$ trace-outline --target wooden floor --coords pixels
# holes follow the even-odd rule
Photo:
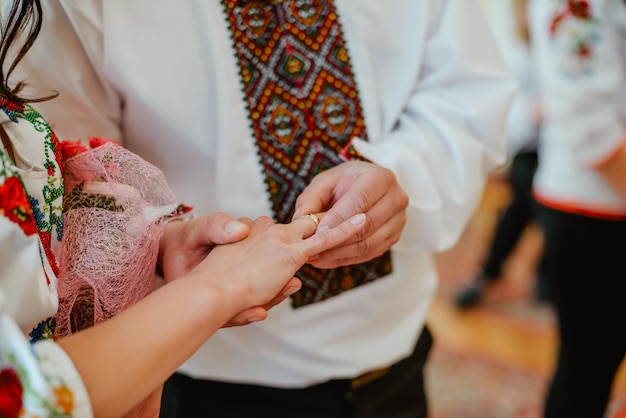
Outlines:
[[[480,306],[466,311],[460,311],[452,303],[454,294],[477,271],[486,251],[499,215],[510,197],[508,186],[504,178],[494,177],[487,187],[482,203],[471,221],[457,246],[438,256],[437,261],[441,276],[438,294],[430,312],[429,323],[435,337],[437,347],[446,351],[470,353],[508,365],[514,368],[543,376],[547,381],[553,370],[557,340],[552,309],[549,305],[536,303],[532,296],[536,263],[541,252],[542,238],[538,228],[530,226],[505,266],[502,280],[488,293]],[[626,399],[626,366],[623,366],[613,388],[616,395]],[[612,411],[611,416],[626,417],[626,411]]]

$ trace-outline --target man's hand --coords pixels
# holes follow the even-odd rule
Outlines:
[[[382,254],[398,241],[406,221],[406,209],[409,203],[408,196],[399,185],[394,174],[390,170],[367,162],[351,161],[332,168],[317,175],[297,199],[295,218],[307,213],[326,213],[322,216],[318,232],[337,225],[357,213],[366,213],[369,225],[363,229],[361,234],[349,242],[320,254],[309,261],[314,266],[320,268],[331,268],[368,261]]]
[[[249,232],[248,223],[233,218],[226,214],[218,212],[191,219],[186,221],[172,220],[165,226],[159,249],[159,262],[162,267],[164,278],[167,283],[189,272],[203,260],[216,245],[236,242],[246,238]]]

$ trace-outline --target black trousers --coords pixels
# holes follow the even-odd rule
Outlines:
[[[284,389],[252,385],[228,383],[193,379],[178,373],[172,376],[165,384],[160,418],[198,418],[202,417],[225,418],[427,418],[427,402],[424,387],[423,369],[432,344],[432,336],[425,327],[411,356],[378,373],[366,374],[363,379],[347,379],[335,380],[301,389]]]
[[[501,275],[503,264],[514,249],[528,224],[536,218],[536,203],[532,195],[532,184],[538,161],[538,157],[535,151],[519,152],[513,156],[509,173],[509,180],[512,191],[512,198],[497,226],[494,235],[488,254],[483,266],[483,271],[486,278],[492,280],[497,280]],[[545,265],[543,260],[539,267],[539,277],[543,276]]]
[[[626,353],[626,220],[611,221],[558,211],[545,207],[540,207],[539,216],[542,222],[546,239],[545,247],[548,273],[552,285],[554,305],[556,309],[560,342],[558,353],[557,367],[548,392],[544,413],[546,418],[602,418],[608,402],[614,377]]]

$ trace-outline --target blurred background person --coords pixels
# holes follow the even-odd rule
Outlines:
[[[536,79],[531,61],[530,40],[527,18],[527,0],[503,0],[484,4],[490,15],[490,21],[505,60],[520,83],[520,89],[512,105],[507,122],[506,132],[511,160],[506,172],[512,193],[512,197],[497,225],[486,257],[479,272],[455,295],[456,306],[460,308],[468,308],[478,304],[487,290],[502,277],[503,266],[519,241],[527,227],[535,218],[535,202],[531,193],[533,177],[537,164],[537,147],[542,114]],[[539,263],[535,288],[535,298],[540,301],[547,301],[549,292],[547,279],[545,275],[545,260]]]
[[[545,407],[545,418],[579,417],[584,418],[603,417],[615,374],[626,353],[626,270],[623,259],[626,252],[626,156],[624,146],[626,139],[626,5],[623,0],[531,0],[529,14],[534,61],[537,65],[543,108],[543,120],[539,153],[539,165],[534,179],[533,192],[540,205],[538,213],[545,233],[545,249],[558,322],[559,344],[557,366],[548,391]]]

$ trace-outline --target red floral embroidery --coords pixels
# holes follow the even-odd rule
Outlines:
[[[580,43],[576,51],[577,55],[582,59],[587,59],[591,57],[592,53],[592,49],[590,45],[586,43]]]
[[[586,0],[568,0],[564,9],[554,17],[550,26],[550,33],[554,35],[563,19],[569,16],[573,16],[580,19],[587,20],[592,19],[590,3]]]
[[[27,236],[37,233],[37,229],[36,222],[33,215],[29,200],[20,181],[17,177],[8,177],[5,181],[3,185],[0,185],[0,212],[3,212],[8,219],[18,224]]]
[[[79,141],[64,140],[60,142],[60,147],[62,151],[62,157],[66,160],[79,154],[87,151],[89,149]],[[89,140],[89,148],[94,148],[98,147],[107,143],[111,143],[119,145],[115,140],[97,137],[90,137]]]
[[[584,0],[574,1],[576,0],[571,0],[567,3],[569,3],[569,7],[573,15],[581,19],[589,19],[591,16],[590,9],[590,5],[588,1]]]
[[[73,141],[65,140],[61,142],[62,158],[66,160],[74,156],[86,151],[88,149],[79,141]]]
[[[17,418],[22,407],[22,400],[23,388],[17,374],[14,369],[8,368],[0,371],[0,417],[5,418]]]
[[[91,137],[89,140],[89,144],[90,148],[94,148],[98,147],[107,143],[112,143],[116,145],[119,145],[119,143],[111,139],[96,137]]]

